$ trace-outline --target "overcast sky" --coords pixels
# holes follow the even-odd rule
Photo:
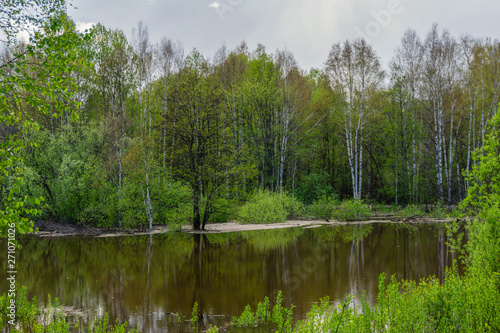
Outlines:
[[[80,26],[99,22],[109,28],[120,28],[129,38],[133,29],[141,19],[149,28],[151,41],[156,42],[165,37],[180,41],[188,54],[194,47],[211,59],[216,51],[223,43],[231,50],[244,40],[252,51],[259,43],[263,44],[268,52],[274,53],[277,48],[288,48],[295,56],[301,68],[308,70],[312,67],[321,68],[333,43],[362,36],[371,43],[386,66],[406,29],[413,27],[423,39],[434,22],[442,29],[448,29],[456,38],[467,33],[477,37],[489,37],[500,40],[500,0],[299,0],[72,0],[72,4],[79,9],[68,8],[69,14]]]

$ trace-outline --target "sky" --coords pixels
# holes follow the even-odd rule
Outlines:
[[[223,44],[231,51],[244,40],[252,52],[259,43],[265,45],[267,53],[273,53],[278,49],[287,49],[293,53],[300,67],[305,70],[323,67],[331,47],[335,43],[363,36],[375,49],[384,67],[388,65],[406,29],[415,29],[421,38],[425,38],[433,23],[437,23],[440,29],[446,29],[457,38],[465,34],[480,38],[500,39],[500,1],[494,0],[306,0],[72,0],[73,7],[68,7],[68,13],[80,27],[88,27],[98,22],[109,28],[120,29],[130,38],[134,27],[142,20],[148,27],[152,44],[164,37],[181,42],[187,55],[194,47],[210,59]]]

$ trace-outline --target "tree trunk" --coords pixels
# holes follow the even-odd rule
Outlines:
[[[200,198],[200,187],[195,185],[193,189],[193,230],[200,230],[201,223],[200,212],[200,203],[201,205]]]

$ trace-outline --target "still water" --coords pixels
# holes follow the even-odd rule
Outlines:
[[[239,315],[247,304],[254,306],[266,296],[275,296],[278,290],[283,290],[286,305],[295,304],[294,315],[297,320],[303,318],[313,303],[326,295],[334,302],[340,302],[349,295],[361,295],[364,290],[370,304],[376,303],[379,276],[383,271],[389,276],[395,274],[398,279],[419,279],[433,275],[442,279],[446,268],[456,258],[446,244],[446,230],[443,224],[424,224],[417,227],[398,224],[375,224],[338,227],[301,228],[242,232],[237,233],[195,235],[182,233],[147,236],[130,236],[107,238],[25,238],[20,241],[23,248],[18,250],[17,271],[18,284],[27,286],[29,297],[36,296],[41,304],[46,304],[49,295],[59,298],[61,304],[83,310],[89,315],[103,315],[106,311],[112,319],[126,320],[141,332],[183,332],[189,330],[188,322],[179,321],[169,313],[190,317],[193,305],[196,300],[203,316],[200,331],[210,324],[224,325],[234,315]],[[6,279],[0,282],[1,292],[7,290]],[[7,259],[2,256],[0,260],[1,267],[5,267]]]

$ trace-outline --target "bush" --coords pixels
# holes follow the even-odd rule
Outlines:
[[[276,332],[292,332],[293,311],[294,305],[292,304],[290,308],[283,306],[283,298],[282,291],[278,291],[275,303],[271,311],[271,304],[269,298],[265,297],[264,301],[258,303],[257,309],[254,313],[249,305],[246,306],[242,314],[238,317],[233,317],[231,324],[232,324],[238,327],[248,327],[271,326],[277,329]]]
[[[432,210],[429,214],[430,217],[438,219],[442,219],[447,217],[447,212],[445,208],[441,205],[437,204]]]
[[[289,219],[298,218],[302,216],[304,212],[304,205],[293,196],[289,195],[286,193],[282,193],[280,196],[281,203],[283,206],[287,214],[287,219]],[[280,194],[275,194],[278,195]]]
[[[171,230],[178,230],[184,225],[189,224],[192,220],[193,207],[192,200],[192,190],[187,186],[179,182],[173,182],[169,190],[166,184],[163,190],[161,185],[156,192],[154,197],[155,213],[156,211],[155,221],[168,225]]]
[[[237,208],[235,204],[232,200],[224,198],[214,198],[210,203],[211,209],[210,215],[208,221],[210,223],[221,223],[226,222],[233,219],[236,214],[236,208]],[[204,201],[204,207],[206,207],[206,203]],[[207,211],[204,209],[205,213]]]
[[[340,204],[336,196],[334,197],[323,197],[317,200],[312,204],[308,206],[308,211],[314,218],[321,219],[328,221],[332,219],[333,211],[335,206]]]
[[[361,221],[369,219],[372,215],[370,209],[367,205],[363,204],[361,200],[344,200],[340,205],[335,208],[333,212],[333,216],[336,220],[343,221]]]
[[[297,198],[302,202],[309,205],[323,197],[331,196],[333,192],[332,186],[330,184],[330,176],[325,172],[318,174],[314,173],[310,174],[302,179],[298,186],[296,193],[297,193]]]
[[[258,323],[258,318],[256,314],[254,314],[250,306],[251,305],[247,305],[244,310],[240,317],[234,317],[233,319],[233,323],[234,323],[239,327],[257,327],[259,322]]]
[[[245,223],[270,223],[285,222],[287,218],[297,217],[301,215],[303,211],[303,205],[293,197],[285,193],[274,193],[266,190],[264,191],[257,191],[238,211],[238,215],[241,221]]]
[[[411,216],[420,215],[424,215],[424,213],[422,209],[421,209],[416,205],[409,205],[401,209],[398,209],[397,214],[398,217],[402,218],[406,218]]]

